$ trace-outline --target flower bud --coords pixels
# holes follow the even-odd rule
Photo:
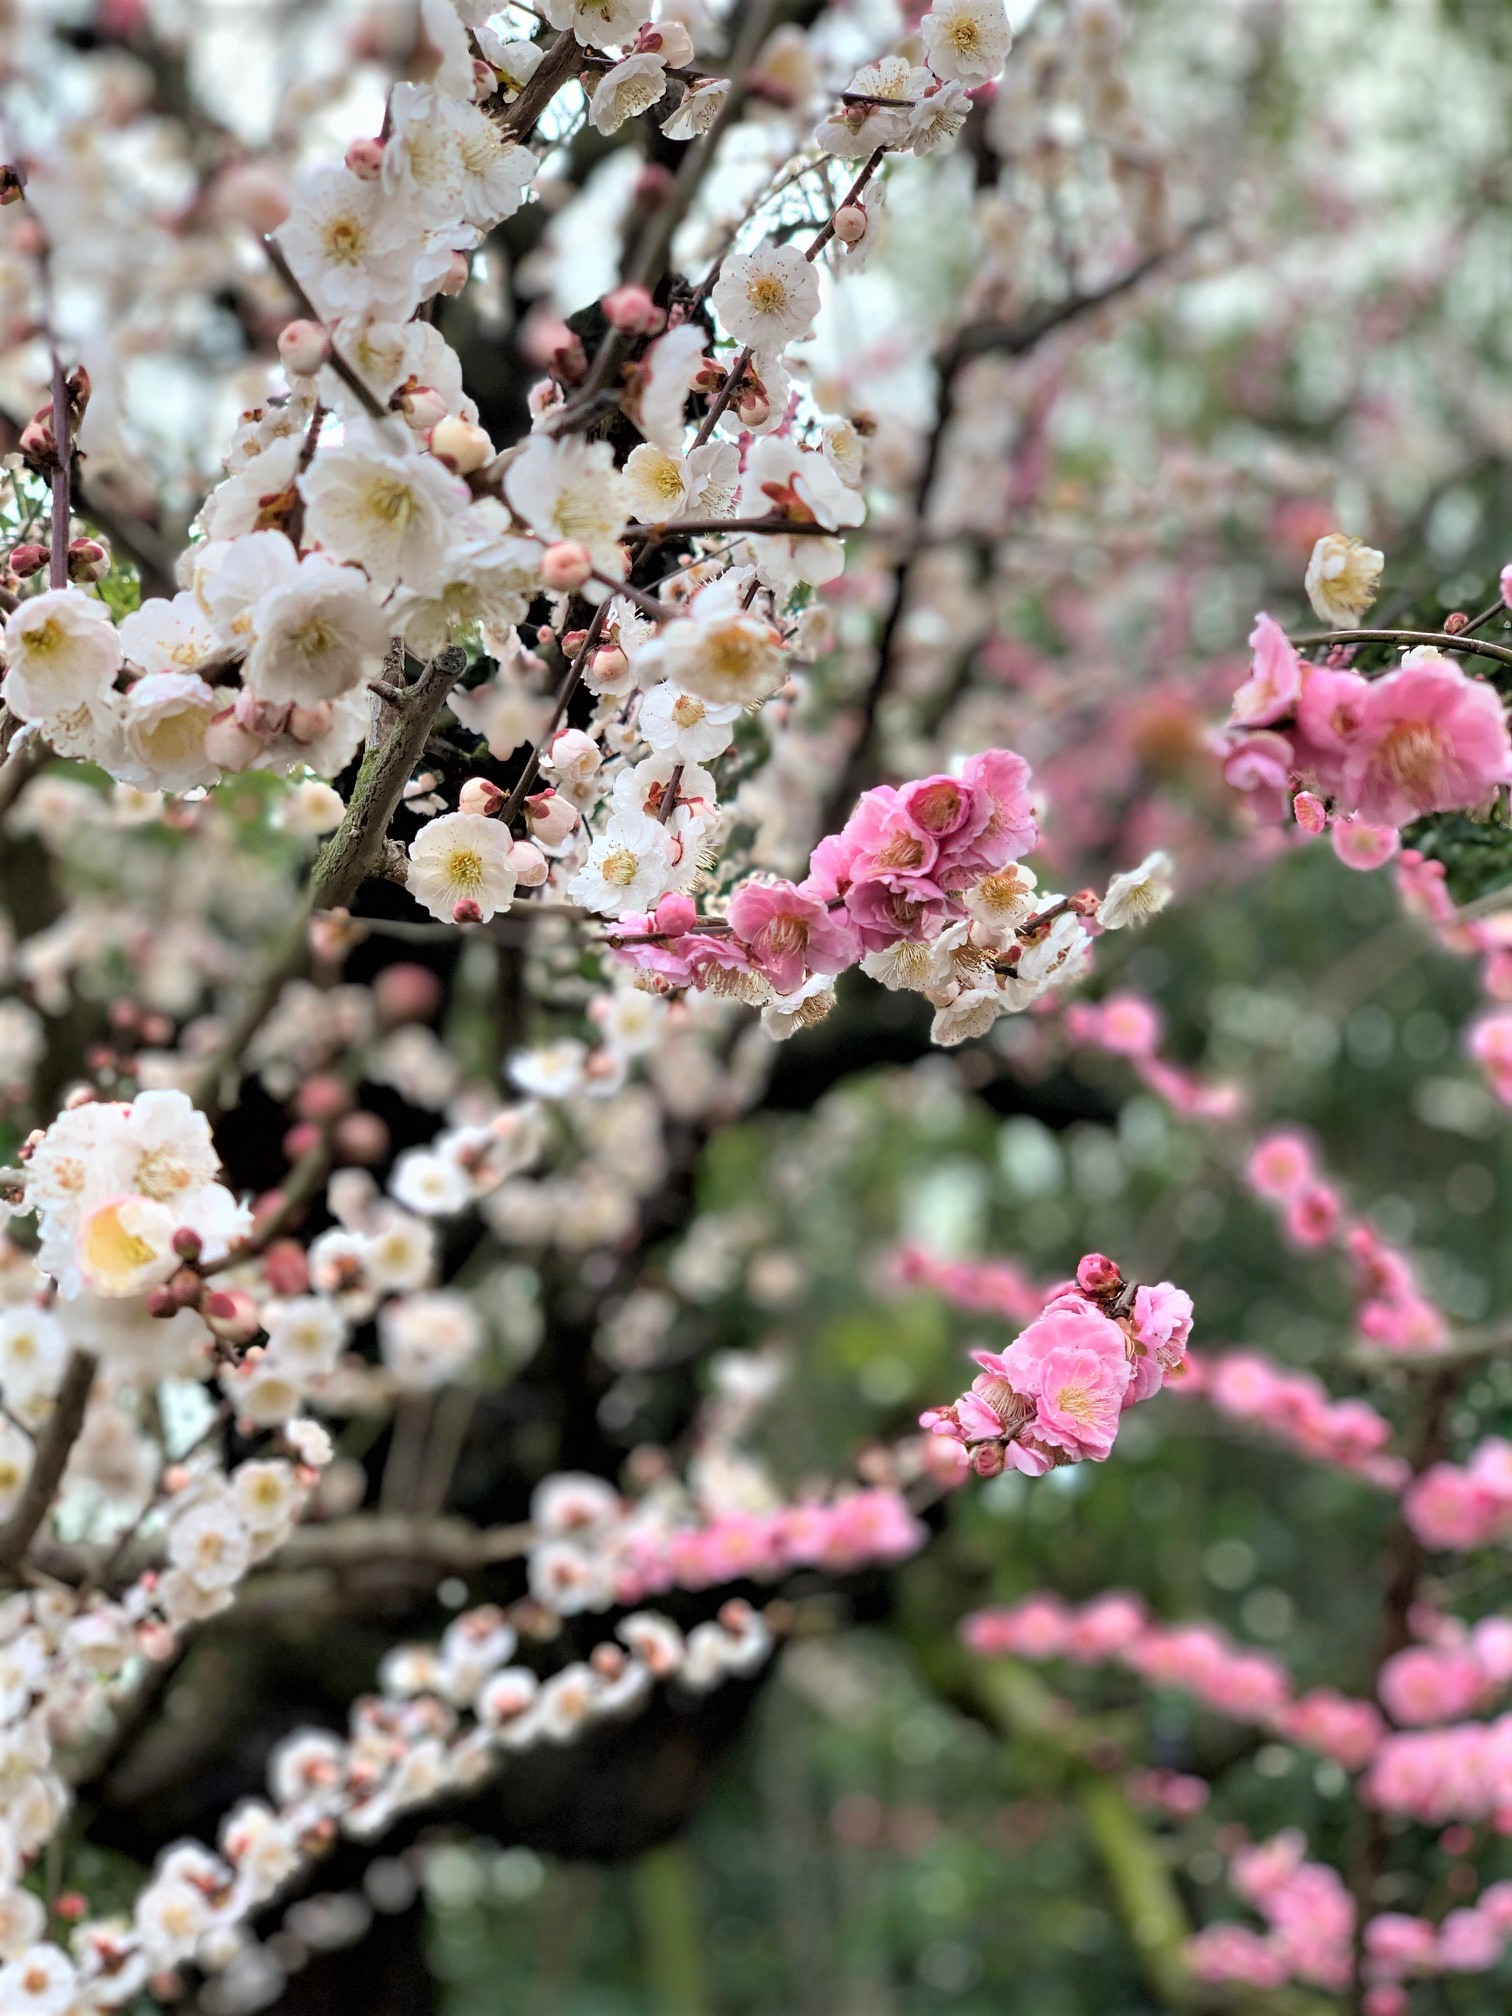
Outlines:
[[[632,202],[639,211],[650,211],[660,208],[674,191],[676,178],[671,170],[662,163],[646,163],[637,174],[632,191]]]
[[[144,1306],[149,1317],[164,1320],[171,1319],[177,1315],[181,1306],[175,1293],[166,1284],[151,1289],[146,1296]]]
[[[290,708],[286,726],[287,732],[295,742],[307,745],[317,741],[329,731],[333,715],[332,702],[323,700],[312,706],[296,704]]]
[[[399,410],[412,428],[423,434],[431,432],[449,417],[445,400],[437,389],[410,381],[399,398]]]
[[[309,1268],[304,1250],[296,1240],[286,1238],[272,1242],[263,1257],[263,1271],[269,1290],[279,1297],[291,1297],[305,1294],[309,1285]]]
[[[486,818],[496,816],[505,801],[505,794],[492,781],[479,777],[468,778],[462,787],[458,800],[458,808],[461,812]]]
[[[285,1157],[291,1163],[299,1160],[320,1142],[320,1128],[312,1122],[300,1120],[290,1127],[283,1137],[282,1146]]]
[[[1446,615],[1441,626],[1444,634],[1457,635],[1469,627],[1470,619],[1466,611],[1456,610]]]
[[[174,1232],[171,1243],[174,1251],[179,1257],[187,1262],[192,1263],[199,1259],[203,1249],[203,1243],[200,1235],[192,1227],[182,1226]]]
[[[593,571],[592,559],[586,547],[577,541],[568,540],[554,543],[546,548],[541,560],[541,576],[546,588],[555,591],[573,591],[580,587],[590,578]]]
[[[694,45],[690,32],[681,21],[670,19],[654,23],[647,23],[639,30],[633,46],[635,53],[649,53],[658,55],[669,68],[685,67],[693,61]]]
[[[16,545],[11,551],[8,564],[12,572],[21,578],[29,578],[48,565],[50,556],[48,547],[35,541]]]
[[[763,388],[753,385],[743,385],[734,402],[736,413],[742,424],[750,428],[763,426],[770,417],[771,403]]]
[[[1006,1466],[1006,1456],[1000,1443],[990,1442],[977,1445],[971,1452],[971,1467],[978,1477],[989,1479],[1002,1473]]]
[[[341,1118],[334,1131],[333,1144],[337,1159],[343,1163],[363,1166],[374,1165],[386,1159],[390,1152],[391,1140],[389,1128],[379,1115],[363,1111],[355,1111]]]
[[[298,376],[313,376],[329,358],[332,349],[329,334],[323,323],[307,318],[289,322],[279,334],[277,348],[286,372]]]
[[[200,1311],[214,1333],[226,1343],[241,1344],[250,1342],[262,1328],[257,1304],[245,1290],[216,1290],[204,1300]]]
[[[518,885],[527,888],[541,886],[547,880],[549,869],[546,858],[531,841],[516,841],[511,848],[507,862],[515,874]]]
[[[296,1095],[296,1109],[301,1119],[318,1123],[332,1121],[350,1108],[353,1102],[352,1090],[342,1079],[329,1073],[318,1073],[304,1080]]]
[[[851,203],[841,206],[834,214],[833,221],[834,235],[844,244],[855,245],[865,237],[868,229],[868,220],[864,208],[858,204]]]
[[[103,579],[110,571],[111,557],[107,548],[95,539],[81,537],[71,541],[68,549],[67,564],[68,577],[72,582],[93,583]]]
[[[1084,1255],[1078,1264],[1076,1278],[1078,1286],[1088,1295],[1101,1296],[1115,1293],[1122,1287],[1122,1278],[1116,1263],[1106,1256],[1098,1253]]]
[[[656,306],[648,289],[639,285],[623,285],[603,297],[601,305],[611,327],[622,333],[637,336],[658,333],[665,325],[666,313]]]
[[[492,96],[499,89],[499,77],[492,65],[479,58],[473,58],[473,92],[474,102],[479,102]]]
[[[380,1023],[387,1028],[427,1019],[436,1012],[442,997],[442,984],[438,976],[429,969],[413,962],[401,962],[384,969],[372,984]]]
[[[460,253],[454,253],[438,291],[451,298],[461,293],[471,277],[470,259]]]
[[[223,771],[238,774],[250,768],[265,746],[263,740],[238,722],[232,709],[227,709],[212,720],[206,732],[204,748],[207,759]]]
[[[352,142],[346,150],[345,165],[358,179],[368,182],[376,181],[381,173],[385,151],[384,142],[374,138],[360,138]]]
[[[565,798],[549,788],[529,797],[525,801],[525,817],[534,837],[548,847],[560,845],[575,829],[579,820],[577,809]]]
[[[452,915],[454,923],[460,926],[482,923],[482,907],[473,899],[465,897],[454,905]]]
[[[449,415],[432,427],[427,437],[427,444],[433,455],[460,476],[473,474],[493,458],[493,445],[487,433],[480,427],[457,417]]]
[[[1325,829],[1327,822],[1327,812],[1323,801],[1311,792],[1299,791],[1295,796],[1293,808],[1297,824],[1310,835],[1317,835]]]

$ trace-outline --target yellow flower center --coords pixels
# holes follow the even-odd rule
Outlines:
[[[603,880],[612,887],[623,888],[632,883],[639,869],[639,857],[629,848],[620,848],[612,851],[605,857],[601,870]]]
[[[787,301],[787,288],[783,280],[775,274],[768,273],[754,276],[748,285],[747,298],[753,309],[762,314],[778,314],[785,308]]]
[[[484,877],[484,864],[481,854],[475,849],[462,846],[453,850],[447,860],[447,878],[452,886],[463,891],[469,897],[475,896],[482,888]]]

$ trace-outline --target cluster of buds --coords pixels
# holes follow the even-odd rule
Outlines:
[[[36,410],[21,432],[18,448],[23,460],[34,473],[49,477],[58,467],[58,441],[53,402],[49,400]],[[65,380],[66,389],[68,438],[74,441],[89,400],[91,387],[88,372],[78,364]]]

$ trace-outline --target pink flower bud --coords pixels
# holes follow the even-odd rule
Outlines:
[[[291,1163],[298,1160],[319,1144],[320,1130],[313,1122],[300,1120],[289,1128],[283,1137],[282,1146],[285,1157]]]
[[[426,442],[435,457],[459,475],[467,476],[482,468],[494,455],[493,445],[488,435],[481,427],[454,416],[448,416],[431,427]]]
[[[498,74],[491,65],[479,58],[473,58],[473,95],[475,103],[493,95],[499,89],[499,79]]]
[[[307,318],[289,322],[280,333],[277,346],[281,360],[287,372],[297,376],[313,376],[330,357],[331,347],[329,334],[323,323]]]
[[[549,868],[546,858],[536,846],[528,841],[516,841],[511,848],[508,859],[519,885],[526,888],[542,886],[548,878]]]
[[[632,191],[632,202],[640,211],[650,211],[660,208],[665,203],[675,187],[675,175],[662,163],[646,163],[637,174]]]
[[[652,918],[657,932],[672,937],[685,935],[694,928],[697,920],[697,908],[694,900],[681,892],[674,892],[662,897]]]
[[[267,702],[249,688],[242,688],[238,693],[232,709],[237,725],[265,741],[282,732],[287,716],[287,708]]]
[[[482,914],[480,906],[474,899],[465,898],[455,903],[452,914],[454,923],[460,926],[465,925],[478,924],[482,922]]]
[[[591,675],[594,682],[601,688],[611,687],[624,677],[629,668],[629,662],[624,652],[618,645],[611,644],[599,648],[594,654],[591,665]]]
[[[349,1086],[340,1078],[327,1072],[310,1076],[300,1085],[296,1098],[296,1109],[301,1119],[318,1123],[332,1121],[350,1108],[353,1102],[353,1094]]]
[[[771,403],[763,388],[748,386],[738,392],[734,403],[737,415],[743,425],[753,428],[763,425],[771,416]]]
[[[257,1305],[251,1296],[243,1290],[217,1290],[204,1300],[200,1311],[216,1335],[226,1342],[234,1344],[249,1343],[262,1328]]]
[[[383,141],[373,138],[363,138],[352,141],[345,154],[345,165],[358,179],[368,182],[376,181],[381,173],[385,150]]]
[[[979,1445],[971,1451],[971,1466],[976,1475],[986,1480],[1002,1473],[1007,1463],[1001,1444],[988,1442]]]
[[[56,444],[51,425],[51,407],[45,409],[48,418],[33,417],[22,430],[19,442],[20,453],[28,462],[45,461],[56,455]]]
[[[223,771],[238,774],[250,768],[265,746],[262,740],[238,722],[232,709],[227,709],[212,720],[206,732],[205,751],[207,759]]]
[[[50,554],[47,546],[33,541],[15,546],[9,556],[9,566],[12,572],[21,578],[28,578],[48,565]]]
[[[525,815],[534,837],[546,846],[559,846],[577,826],[579,818],[576,808],[566,799],[552,790],[545,790],[526,798]]]
[[[439,977],[427,968],[411,962],[401,962],[384,969],[372,984],[380,1023],[387,1027],[428,1019],[440,1005],[443,989]]]
[[[185,1226],[176,1230],[171,1241],[174,1252],[182,1259],[190,1263],[197,1261],[203,1249],[202,1237],[191,1227]]]
[[[309,1267],[303,1248],[294,1239],[280,1239],[271,1243],[263,1257],[263,1271],[269,1290],[279,1297],[291,1297],[305,1294],[309,1285]]]
[[[406,389],[399,400],[399,410],[410,426],[422,434],[429,433],[447,419],[448,411],[445,400],[439,392],[430,386],[414,385]]]
[[[1325,829],[1327,822],[1327,812],[1323,801],[1311,792],[1299,791],[1295,796],[1293,808],[1297,824],[1308,834],[1317,835]]]
[[[343,1117],[334,1129],[333,1144],[337,1159],[344,1163],[365,1166],[376,1164],[384,1160],[390,1152],[390,1129],[378,1115],[361,1111],[356,1111]]]
[[[318,740],[329,731],[333,714],[332,702],[323,700],[312,706],[296,704],[290,708],[286,728],[291,738],[299,743],[308,745]]]
[[[694,45],[691,34],[682,22],[670,19],[662,22],[647,23],[639,30],[633,46],[635,53],[659,54],[665,64],[674,69],[690,64],[694,55]]]
[[[471,276],[470,260],[461,253],[454,253],[438,291],[449,297],[458,295],[467,284]]]
[[[835,213],[833,219],[834,234],[843,244],[852,245],[859,243],[867,234],[868,222],[865,210],[860,204],[844,204]]]
[[[67,568],[69,579],[74,582],[91,583],[103,579],[110,571],[111,557],[107,548],[97,540],[81,537],[71,541],[68,549]]]
[[[591,576],[594,567],[589,552],[579,541],[556,542],[546,548],[541,560],[541,577],[546,587],[554,591],[572,591],[582,586]]]
[[[1078,1264],[1076,1278],[1078,1286],[1089,1295],[1100,1296],[1116,1293],[1123,1284],[1117,1264],[1103,1254],[1093,1253],[1082,1257]]]
[[[461,812],[482,817],[494,817],[505,802],[505,794],[490,780],[479,777],[468,778],[462,787],[458,800],[458,808]]]
[[[145,1308],[150,1317],[163,1320],[171,1319],[179,1313],[180,1304],[177,1297],[169,1287],[165,1285],[151,1289],[145,1299]]]
[[[610,326],[624,334],[645,335],[656,333],[666,325],[665,312],[656,306],[648,289],[638,285],[624,285],[613,290],[603,298],[601,305]]]

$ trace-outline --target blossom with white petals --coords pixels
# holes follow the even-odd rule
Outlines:
[[[767,244],[746,255],[732,255],[726,259],[711,295],[711,303],[723,327],[736,341],[761,353],[780,350],[807,333],[819,308],[819,280],[814,266],[795,245]]]
[[[413,897],[435,917],[450,922],[458,903],[477,904],[482,922],[510,907],[518,880],[509,859],[511,845],[510,834],[499,822],[463,812],[433,819],[422,828],[410,845],[407,885]]]
[[[78,588],[68,587],[44,592],[19,603],[5,624],[5,672],[0,697],[19,720],[39,721],[102,699],[108,694],[122,660],[121,642],[104,605]]]

